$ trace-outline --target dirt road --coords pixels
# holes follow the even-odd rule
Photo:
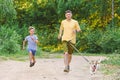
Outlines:
[[[18,61],[11,61],[13,60],[4,61],[0,62],[0,80],[104,80],[103,77],[103,76],[99,71],[93,76],[90,75],[89,70],[89,64],[80,56],[73,56],[72,62],[71,63],[71,67],[70,65],[71,69],[69,73],[67,73],[63,72],[64,66],[63,59],[39,59],[35,60],[37,61],[34,67],[29,67],[29,61],[24,62]],[[98,58],[99,58],[99,57],[95,57],[91,59]],[[90,58],[92,57],[88,57],[86,58]]]

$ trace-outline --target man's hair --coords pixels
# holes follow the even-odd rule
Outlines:
[[[72,13],[72,11],[70,10],[66,10],[65,13]]]
[[[35,28],[31,26],[29,26],[28,30],[29,28],[29,32],[32,28],[33,29],[35,30]]]

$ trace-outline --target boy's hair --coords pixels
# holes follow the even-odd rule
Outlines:
[[[29,28],[29,32],[32,28],[33,29],[35,30],[35,28],[31,26],[29,26],[28,30]]]
[[[72,11],[70,10],[66,10],[65,13],[72,13]]]

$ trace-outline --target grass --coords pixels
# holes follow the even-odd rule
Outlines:
[[[120,77],[117,76],[120,76],[120,54],[110,54],[105,56],[109,59],[104,60],[102,63],[102,67],[101,72],[102,70],[103,74],[110,76],[111,76],[111,80],[120,80]]]
[[[23,61],[27,60],[27,56],[28,56],[26,53],[26,51],[20,51],[19,53],[13,54],[1,53],[0,54],[0,60],[12,60]]]
[[[21,61],[25,61],[29,59],[28,52],[25,50],[21,50],[21,51],[15,54],[14,54],[0,53],[0,61],[11,60]],[[43,52],[43,51],[39,49],[40,50],[37,50],[36,54],[36,58],[62,58],[62,54],[60,52],[59,54],[57,53]]]

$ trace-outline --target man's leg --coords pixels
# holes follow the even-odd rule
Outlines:
[[[71,62],[72,57],[73,49],[68,42],[63,42],[64,51],[65,51],[64,55],[64,59],[65,69],[64,70],[65,72],[69,72],[70,66],[69,66]]]
[[[70,65],[72,58],[72,54],[68,54],[68,65]]]
[[[73,47],[71,45],[72,43],[67,43],[68,51],[68,70],[70,70],[70,64],[72,59]],[[73,44],[73,45],[74,45],[75,44]]]
[[[69,72],[69,56],[68,52],[65,52],[64,56],[64,60],[65,66],[64,72]]]
[[[68,66],[69,63],[68,58],[68,52],[65,52],[64,57],[64,62],[65,66]]]

